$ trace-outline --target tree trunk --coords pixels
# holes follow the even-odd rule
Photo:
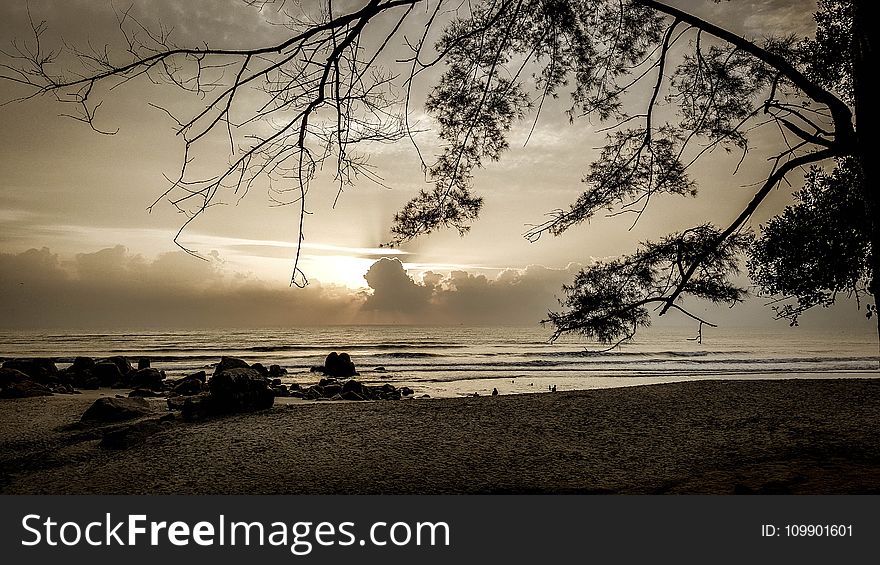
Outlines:
[[[875,92],[871,90],[872,75],[876,75],[876,27],[878,20],[877,0],[853,0],[854,9],[853,39],[852,44],[853,60],[854,105],[856,125],[856,156],[862,169],[864,197],[871,227],[871,259],[872,273],[869,289],[875,300],[875,306],[880,300],[880,187],[877,182],[880,178],[880,164],[873,142],[880,131],[880,123]],[[880,315],[875,311],[878,325],[878,338],[880,338]]]

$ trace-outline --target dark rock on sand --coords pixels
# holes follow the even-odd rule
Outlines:
[[[94,369],[96,363],[94,359],[87,357],[80,356],[75,358],[69,370],[76,372],[88,371]]]
[[[190,379],[196,379],[202,382],[202,383],[206,383],[207,377],[206,372],[204,371],[199,371],[188,376],[185,378]]]
[[[356,391],[350,390],[347,391],[343,391],[341,395],[341,399],[345,400],[356,401],[362,401],[367,399]]]
[[[124,421],[144,416],[150,414],[152,411],[148,402],[141,398],[112,398],[107,397],[97,399],[86,411],[81,418],[82,423],[102,423]]]
[[[251,367],[239,367],[224,370],[214,375],[208,382],[209,393],[201,393],[181,399],[177,397],[168,399],[169,409],[181,409],[185,420],[196,420],[217,415],[259,410],[271,408],[274,402],[275,394],[269,386],[268,380]]]
[[[255,370],[264,377],[269,378],[269,370],[265,366],[258,362],[251,365],[251,368]]]
[[[249,369],[250,365],[245,361],[241,359],[232,357],[221,357],[220,362],[216,366],[213,375],[215,376],[226,370],[233,369],[240,369],[244,368]]]
[[[376,372],[387,372],[387,369],[383,366],[378,366],[374,368],[375,373]]]
[[[274,364],[269,366],[269,376],[273,378],[277,378],[287,374],[288,373],[287,369],[283,368],[276,364]]]
[[[206,387],[203,381],[193,377],[192,375],[177,382],[172,389],[177,394],[185,396],[190,396],[198,394],[205,391]]]
[[[150,437],[170,427],[171,422],[164,417],[140,421],[107,431],[104,435],[99,445],[103,448],[108,449],[125,449],[143,443]]]
[[[164,373],[154,368],[139,369],[132,373],[128,380],[128,385],[134,388],[144,388],[156,391],[162,390],[165,377]]]
[[[50,396],[53,394],[46,385],[38,382],[28,375],[16,369],[8,368],[4,366],[0,371],[0,398],[21,398],[39,396]]]
[[[147,369],[151,367],[151,363],[149,358],[140,358],[138,361],[138,370]]]
[[[119,370],[121,375],[125,376],[134,371],[134,369],[130,362],[126,357],[122,356],[113,356],[106,359],[100,361],[97,363],[107,362],[115,364]]]
[[[115,385],[122,382],[123,375],[116,363],[107,361],[97,362],[93,369],[92,373],[98,382],[99,386],[108,387]]]
[[[287,386],[280,383],[276,385],[274,383],[271,389],[276,397],[287,397],[290,395]]]
[[[412,396],[415,392],[410,388],[406,386],[400,387],[400,391],[401,395],[406,396]]]
[[[352,392],[356,393],[358,396],[363,397],[364,389],[363,385],[358,381],[354,379],[351,379],[343,383],[342,387],[343,393]]]
[[[338,354],[332,351],[325,360],[323,372],[325,375],[343,379],[358,375],[354,364],[347,353]]]
[[[58,375],[58,370],[52,359],[44,358],[21,358],[17,359],[12,359],[4,362],[2,367],[6,369],[11,369],[19,371],[38,383],[45,384],[56,382]]]

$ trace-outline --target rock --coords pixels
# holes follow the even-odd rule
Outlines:
[[[400,392],[402,396],[412,396],[415,392],[410,388],[406,386],[403,387],[401,387]]]
[[[20,358],[5,361],[2,366],[3,368],[16,370],[28,376],[32,380],[42,384],[47,384],[56,382],[58,377],[58,370],[52,359],[44,358]]]
[[[288,373],[287,369],[283,368],[276,364],[274,364],[269,366],[269,376],[273,378],[277,378]]]
[[[225,370],[214,376],[208,383],[211,396],[212,409],[220,413],[248,411],[266,409],[271,407],[274,401],[274,394],[268,386],[268,380],[252,368],[235,368]]]
[[[245,361],[241,359],[232,357],[225,357],[224,355],[216,366],[213,375],[215,376],[226,370],[233,369],[250,368],[250,365]]]
[[[66,384],[60,384],[49,387],[52,392],[58,394],[77,394],[77,391],[73,389],[72,385]]]
[[[364,389],[363,385],[358,380],[351,379],[342,384],[342,389],[343,393],[350,392],[354,392],[359,396],[363,396]]]
[[[317,372],[323,373],[325,369],[325,367],[321,365],[322,366],[313,366],[310,368],[310,372],[315,373],[319,373]]]
[[[198,394],[206,390],[205,384],[197,378],[191,376],[183,379],[174,386],[172,390],[176,393],[185,396],[190,396]]]
[[[360,401],[367,400],[363,396],[352,390],[344,391],[343,392],[340,397],[345,400],[356,401]]]
[[[137,370],[131,374],[128,385],[134,388],[144,388],[156,391],[163,389],[163,381],[165,377],[163,373],[154,368],[144,368]]]
[[[327,385],[323,387],[323,396],[327,397],[331,397],[338,394],[342,393],[343,389],[342,385],[337,383],[333,383]]]
[[[273,378],[275,379],[271,379],[270,384],[272,386],[279,386],[283,383],[282,382],[280,378]]]
[[[125,376],[132,372],[134,369],[129,361],[126,357],[122,356],[114,356],[100,361],[99,360],[97,364],[104,362],[108,362],[116,365],[121,375]]]
[[[303,392],[303,398],[310,400],[316,400],[324,397],[323,390],[319,385],[315,385],[310,387]]]
[[[269,370],[264,366],[260,363],[255,363],[250,367],[255,370],[261,375],[264,377],[269,377]]]
[[[106,449],[125,449],[144,442],[150,437],[168,428],[171,424],[165,417],[140,421],[105,432],[99,446]]]
[[[92,372],[92,373],[97,380],[100,386],[109,387],[121,382],[123,377],[118,365],[115,363],[107,361],[97,362]]]
[[[38,382],[33,378],[26,374],[16,369],[8,368],[4,366],[0,371],[0,398],[22,398],[40,396],[50,396],[53,394],[46,385]]]
[[[271,389],[276,397],[288,397],[289,393],[288,388],[282,384],[274,385],[271,388]]]
[[[202,383],[206,383],[207,378],[206,373],[205,371],[199,371],[197,372],[187,376],[186,379],[196,379],[202,382]]]
[[[202,394],[186,397],[183,401],[180,409],[184,420],[189,421],[201,420],[211,416],[217,414],[216,410],[212,407],[212,398],[210,393],[200,393]]]
[[[430,398],[432,397],[428,394],[424,394],[419,397],[421,398]]]
[[[383,366],[378,366],[374,368],[375,373],[376,372],[383,372],[381,373],[387,372],[387,369]]]
[[[96,390],[100,388],[100,380],[96,377],[90,377],[85,379],[78,384],[75,385],[77,388],[85,390]]]
[[[84,357],[76,357],[72,365],[69,369],[74,372],[90,371],[94,368],[96,363],[95,360],[89,357]]]
[[[349,378],[357,375],[354,364],[347,353],[338,354],[332,351],[326,358],[323,371],[324,374],[335,378]]]
[[[138,370],[148,369],[151,367],[151,363],[149,358],[140,358],[138,361]]]
[[[293,383],[289,385],[288,385],[290,390],[294,390],[299,391],[301,390],[301,385],[297,383]]]
[[[149,403],[145,400],[141,398],[112,398],[107,397],[97,399],[86,411],[81,418],[82,423],[100,423],[124,421],[144,416],[152,413]]]

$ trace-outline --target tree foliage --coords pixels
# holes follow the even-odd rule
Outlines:
[[[32,88],[30,96],[51,95],[76,107],[75,117],[95,126],[94,86],[146,77],[205,97],[204,110],[185,117],[172,116],[186,142],[181,171],[162,196],[194,218],[225,193],[243,194],[261,174],[274,180],[300,204],[300,238],[309,183],[322,164],[333,162],[340,191],[360,175],[379,180],[357,149],[368,142],[414,139],[409,121],[414,80],[441,64],[444,69],[424,105],[436,123],[442,152],[421,162],[430,183],[396,215],[391,229],[394,245],[447,226],[465,233],[482,208],[475,171],[507,151],[512,127],[521,120],[538,120],[547,100],[567,94],[569,119],[603,121],[607,139],[596,160],[586,166],[583,191],[567,209],[556,211],[524,234],[533,242],[546,233],[558,235],[604,211],[638,220],[657,196],[696,196],[699,184],[689,175],[695,163],[716,151],[748,153],[752,134],[760,129],[778,132],[780,152],[771,158],[748,204],[721,227],[705,224],[643,244],[636,253],[585,268],[565,290],[564,311],[549,314],[557,332],[579,332],[608,344],[626,340],[650,320],[649,309],[679,311],[704,323],[682,305],[684,296],[731,304],[742,300],[745,290],[731,282],[750,240],[748,221],[772,190],[800,167],[813,167],[795,205],[770,222],[752,249],[751,272],[767,294],[796,297],[797,305],[779,312],[790,319],[812,305],[827,304],[841,291],[855,292],[872,271],[858,225],[823,245],[783,251],[779,247],[826,237],[859,207],[858,169],[865,164],[848,158],[859,153],[850,102],[853,96],[852,44],[853,0],[822,0],[814,39],[779,36],[748,39],[688,11],[656,0],[481,0],[462,4],[448,0],[366,0],[360,8],[340,12],[330,1],[305,15],[291,13],[282,1],[249,0],[261,10],[273,6],[287,17],[288,38],[276,44],[243,49],[213,48],[194,39],[179,47],[162,28],[155,33],[123,11],[118,22],[127,46],[125,53],[72,51],[79,68],[60,74],[55,64],[60,52],[43,48],[44,24],[35,24],[32,42],[16,43],[7,55],[4,78]],[[210,177],[193,177],[190,164],[195,146],[219,130],[230,138],[229,165]],[[397,39],[409,50],[401,59],[410,69],[401,84],[377,68],[381,53]],[[427,16],[424,33],[415,38],[398,37],[418,6]],[[360,36],[375,28],[379,37],[368,50]],[[829,175],[817,168],[835,158],[841,166]],[[264,97],[243,96],[244,88],[258,86]],[[267,135],[254,124],[271,125]],[[433,46],[428,38],[442,28]]]
[[[761,228],[761,235],[750,250],[749,268],[752,278],[766,296],[786,300],[775,306],[778,317],[790,320],[796,326],[799,315],[812,307],[833,305],[839,292],[858,297],[865,294],[872,276],[869,237],[869,222],[861,195],[861,175],[858,165],[851,159],[844,159],[829,173],[814,165],[806,176],[804,188],[793,195],[796,202]]]

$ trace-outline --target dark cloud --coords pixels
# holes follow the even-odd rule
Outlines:
[[[128,253],[121,245],[91,253],[78,254],[71,262],[63,262],[48,249],[34,249],[18,254],[0,254],[0,325],[7,328],[75,328],[130,329],[168,327],[256,327],[290,325],[344,324],[353,322],[363,299],[359,295],[333,287],[314,285],[302,290],[272,287],[250,277],[225,272],[216,256],[210,261],[200,261],[180,252],[166,253],[153,260]]]
[[[367,323],[456,324],[526,324],[538,322],[555,303],[554,296],[573,273],[574,267],[559,270],[533,266],[523,271],[505,271],[495,279],[456,270],[447,276],[429,271],[414,281],[398,259],[381,258],[364,274],[372,292],[315,284],[303,289],[270,286],[259,279],[227,271],[217,254],[209,255],[209,261],[200,261],[181,252],[165,253],[152,260],[129,252],[120,245],[64,260],[46,248],[29,250],[18,254],[0,254],[0,328],[24,328],[141,329],[163,327],[251,327]]]
[[[395,314],[404,319],[423,314],[428,307],[432,292],[431,288],[418,284],[408,276],[401,262],[397,259],[391,259],[383,257],[374,263],[364,276],[373,293],[366,301],[363,309],[368,312],[373,311],[382,312],[386,314]]]

